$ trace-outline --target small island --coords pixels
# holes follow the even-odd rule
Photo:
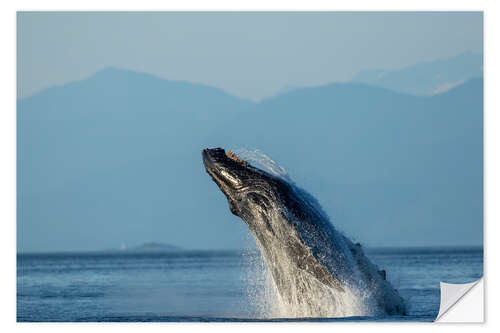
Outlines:
[[[125,249],[124,251],[133,252],[167,252],[178,251],[182,250],[182,248],[172,245],[164,243],[153,242],[149,242],[129,249]]]
[[[179,247],[170,244],[155,242],[149,242],[133,247],[127,247],[124,243],[120,249],[110,249],[103,251],[106,252],[133,253],[148,253],[155,252],[153,253],[173,252],[182,251],[183,249]]]

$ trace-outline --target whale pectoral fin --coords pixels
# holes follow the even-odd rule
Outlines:
[[[307,271],[310,273],[318,280],[322,283],[339,291],[344,291],[344,290],[339,280],[334,277],[329,271],[319,264],[315,264],[311,272]]]
[[[337,279],[333,277],[331,273],[318,263],[317,263],[315,258],[307,258],[304,260],[299,261],[298,268],[299,268],[307,273],[312,276],[321,283],[340,291],[344,291],[340,283]]]
[[[287,245],[290,257],[297,258],[296,263],[297,267],[301,270],[307,273],[323,284],[343,292],[344,290],[339,280],[322,265],[321,265],[307,247],[302,246],[301,244],[292,238]]]

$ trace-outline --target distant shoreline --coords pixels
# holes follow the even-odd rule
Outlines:
[[[16,252],[17,256],[32,255],[118,255],[163,254],[189,253],[193,254],[200,253],[208,253],[221,254],[225,253],[230,254],[236,254],[238,253],[242,255],[246,254],[259,253],[258,249],[190,249],[178,248],[174,250],[135,250],[132,248],[125,250],[116,249],[102,250],[80,250],[64,251]],[[402,247],[398,246],[390,247],[367,247],[363,249],[369,254],[372,253],[392,253],[396,252],[407,253],[436,252],[458,252],[469,251],[473,252],[480,251],[484,251],[484,246],[478,245],[462,245],[458,246],[416,246]]]

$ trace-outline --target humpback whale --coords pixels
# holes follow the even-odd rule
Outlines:
[[[244,221],[255,239],[268,270],[271,274],[283,310],[288,316],[299,317],[339,317],[363,315],[406,315],[406,307],[403,299],[387,280],[385,271],[380,269],[367,258],[360,244],[354,243],[338,231],[330,222],[328,217],[314,197],[291,182],[253,166],[248,162],[221,148],[202,150],[202,159],[207,172],[225,195],[229,204],[230,211]]]

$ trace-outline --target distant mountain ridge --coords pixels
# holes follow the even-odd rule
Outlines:
[[[454,57],[427,62],[420,63],[400,69],[392,70],[388,70],[378,69],[361,71],[353,78],[352,82],[358,82],[389,89],[394,91],[417,95],[432,95],[444,92],[464,83],[471,78],[483,76],[483,55],[470,52],[465,52]]]

